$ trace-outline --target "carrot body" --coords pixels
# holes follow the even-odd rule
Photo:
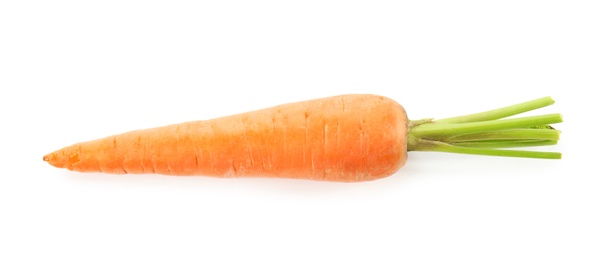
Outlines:
[[[348,182],[373,180],[391,175],[403,166],[407,158],[407,116],[402,106],[389,98],[372,95],[344,95],[287,104],[250,112],[202,121],[196,121],[130,132],[72,145],[44,156],[44,160],[56,167],[85,172],[126,173],[156,173],[172,175],[198,175],[220,177],[275,177]]]

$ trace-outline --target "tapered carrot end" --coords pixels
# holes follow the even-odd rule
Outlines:
[[[51,165],[58,168],[66,168],[67,165],[69,160],[67,156],[64,156],[64,155],[61,150],[60,150],[48,154],[43,157],[43,160],[47,162]]]

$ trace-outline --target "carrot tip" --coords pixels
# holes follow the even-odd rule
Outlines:
[[[62,161],[60,156],[57,156],[56,152],[54,152],[44,156],[43,159],[45,161],[51,165],[59,168],[63,168]]]

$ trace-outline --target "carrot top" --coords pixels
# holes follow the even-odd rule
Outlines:
[[[505,118],[554,104],[554,100],[550,96],[534,100],[502,108],[474,114],[436,120],[430,119],[415,120],[410,122],[408,138],[408,151],[432,151],[482,155],[552,159],[561,159],[561,153],[551,152],[501,149],[508,148],[534,146],[555,145],[559,139],[560,132],[549,125],[562,122],[562,116],[558,114],[552,114],[509,119]]]

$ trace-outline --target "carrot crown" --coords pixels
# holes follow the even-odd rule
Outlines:
[[[551,159],[561,159],[561,153],[553,152],[518,150],[502,149],[508,148],[536,146],[555,145],[559,139],[560,132],[549,125],[562,122],[562,116],[558,114],[551,114],[518,118],[504,119],[508,117],[551,105],[555,102],[550,96],[502,108],[479,113],[442,119],[437,120],[427,119],[410,121],[408,137],[408,151],[432,151],[484,155],[516,157]]]

